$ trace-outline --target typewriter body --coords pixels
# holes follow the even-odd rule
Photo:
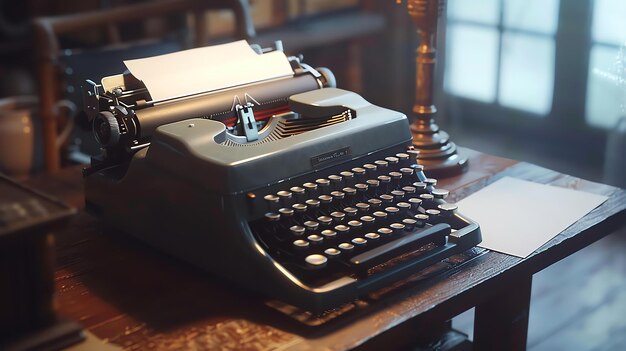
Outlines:
[[[174,101],[174,108],[145,104],[117,105],[111,90],[106,93],[95,91],[99,101],[92,100],[90,105],[100,107],[94,115],[94,131],[105,151],[85,172],[86,208],[106,224],[135,236],[169,254],[265,295],[316,313],[337,307],[411,275],[432,264],[477,245],[481,239],[478,225],[460,214],[455,205],[444,202],[447,191],[436,188],[436,180],[427,178],[415,160],[407,118],[401,113],[373,105],[355,93],[326,86],[332,84],[331,73],[314,71],[310,88],[292,95],[289,89],[271,90],[275,81]],[[118,129],[112,132],[113,120],[143,129],[149,113],[164,113],[147,136]],[[262,113],[263,101],[254,93],[256,103],[231,105],[234,94],[261,90],[275,104]],[[149,110],[156,107],[167,112]]]

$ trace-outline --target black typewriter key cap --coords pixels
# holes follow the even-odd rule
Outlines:
[[[332,223],[333,218],[329,216],[321,216],[317,217],[317,219],[318,223],[319,222],[322,227],[327,227],[331,225]]]
[[[380,235],[376,233],[367,233],[363,236],[367,239],[371,241],[375,241],[379,239],[380,237]]]
[[[423,193],[428,191],[426,189],[427,185],[427,184],[423,182],[415,182],[411,185],[417,189],[415,190],[419,193]]]
[[[346,225],[341,224],[336,226],[335,225],[334,229],[337,233],[340,236],[344,236],[348,234],[350,230],[350,227]]]
[[[413,211],[417,211],[422,202],[422,200],[418,198],[410,198],[408,201],[408,202],[411,206],[411,210]]]
[[[423,182],[430,186],[436,186],[437,182],[437,179],[433,178],[427,178],[423,180]]]
[[[320,209],[324,211],[329,211],[333,198],[329,195],[320,195],[318,198],[318,199],[320,203]]]
[[[406,215],[411,208],[411,205],[407,202],[400,202],[396,204],[396,207],[400,210],[400,214],[405,215]]]
[[[366,183],[368,186],[368,196],[371,197],[376,197],[378,194],[378,190],[380,182],[376,179],[370,179],[366,181]]]
[[[347,207],[343,209],[343,212],[349,217],[354,217],[356,216],[358,211],[356,208],[352,207]]]
[[[366,213],[369,211],[370,207],[371,206],[367,203],[359,202],[360,203],[355,204],[355,206],[360,213]]]
[[[386,173],[388,166],[388,162],[384,160],[377,160],[373,162],[377,167],[377,173],[378,175],[382,175]]]
[[[414,171],[412,168],[404,167],[400,169],[400,173],[402,173],[402,185],[408,185],[412,183],[415,180],[414,175]]]
[[[385,212],[381,211],[376,211],[372,213],[372,215],[375,219],[376,222],[379,223],[386,220],[388,216],[389,215]]]
[[[341,191],[332,191],[329,195],[333,197],[333,201],[337,203],[338,203],[343,200],[344,200],[345,196],[345,193]]]
[[[292,234],[296,236],[302,236],[306,230],[305,227],[298,225],[294,225],[289,228],[289,229]]]
[[[344,171],[339,174],[343,177],[344,181],[344,186],[346,187],[350,187],[354,185],[356,183],[354,177],[354,173],[353,173],[349,171]]]
[[[315,221],[307,221],[303,223],[303,224],[306,229],[310,231],[314,231],[318,229],[319,227],[319,223]]]
[[[441,213],[441,211],[437,209],[427,209],[425,212],[425,214],[432,218],[440,215]]]
[[[400,209],[396,207],[391,206],[385,208],[385,212],[387,213],[389,218],[394,218],[399,214],[400,210]]]
[[[447,216],[453,214],[458,208],[458,206],[456,204],[452,203],[444,203],[438,205],[438,209],[440,210],[442,215],[446,215]]]
[[[380,195],[379,198],[382,202],[384,204],[389,204],[393,203],[394,198],[392,195],[386,194],[382,194],[384,195]]]
[[[342,244],[341,242],[338,246],[339,249],[344,252],[350,252],[354,249],[354,245],[350,243],[344,242]]]
[[[301,203],[307,200],[306,190],[302,187],[294,186],[295,187],[291,187],[290,190],[294,195],[295,197],[295,201]]]
[[[280,208],[278,212],[284,218],[292,218],[294,214],[294,210],[290,208]]]
[[[365,179],[366,175],[366,171],[364,168],[358,167],[356,167],[351,170],[354,175],[356,179],[361,181]]]
[[[403,199],[405,195],[405,192],[401,190],[392,190],[390,194],[392,195],[395,201],[398,201]]]
[[[406,153],[398,153],[394,156],[399,159],[399,165],[403,167],[407,167],[411,164],[410,159],[410,155]]]
[[[318,187],[316,183],[308,182],[306,183],[304,183],[302,187],[304,188],[309,198],[312,198],[318,196]]]
[[[432,194],[426,193],[424,194],[420,194],[419,197],[423,202],[430,201],[431,201],[435,198],[434,197]]]
[[[343,221],[345,218],[345,213],[339,211],[335,211],[335,212],[330,213],[330,215],[335,223],[339,223]]]
[[[414,149],[413,145],[412,147],[411,145],[408,150],[406,152],[409,156],[409,160],[411,164],[415,164],[413,163],[417,162],[417,158],[419,154],[419,151]]]
[[[395,166],[396,165],[399,163],[399,159],[398,158],[393,156],[388,156],[390,157],[386,157],[385,160],[386,161],[390,164],[389,165]]]
[[[374,198],[372,198],[367,201],[369,205],[373,208],[377,208],[381,206],[382,202],[382,200]]]
[[[321,235],[327,240],[331,240],[336,238],[337,236],[337,232],[333,230],[329,229],[326,229],[321,231]]]
[[[300,239],[293,241],[292,245],[294,249],[299,250],[304,250],[308,249],[310,245],[308,241]]]
[[[297,204],[292,205],[292,208],[296,214],[299,213],[303,213],[307,210],[308,206],[305,204],[299,203],[295,203]]]
[[[282,202],[283,207],[291,207],[289,206],[293,203],[292,198],[292,193],[288,191],[280,191],[276,193],[281,200],[281,204]]]
[[[356,189],[357,193],[357,198],[361,201],[363,201],[367,199],[368,185],[363,183],[358,183],[353,187]]]
[[[332,189],[336,190],[340,190],[342,187],[342,182],[343,178],[339,175],[331,175],[327,177],[330,180]]]
[[[405,230],[407,231],[411,231],[415,228],[417,220],[410,218],[406,218],[402,220],[402,224],[406,225],[405,226]]]
[[[278,196],[271,194],[264,196],[264,199],[268,205],[268,211],[273,212],[277,211],[280,206],[280,199]]]
[[[449,191],[445,189],[438,188],[431,190],[431,194],[437,199],[444,199],[449,195]]]
[[[391,179],[392,180],[392,184],[394,188],[399,187],[401,179],[402,179],[403,175],[401,172],[393,171],[391,172],[389,172],[389,176]]]
[[[307,240],[313,245],[318,245],[322,243],[324,239],[321,235],[316,234],[312,234],[308,236],[307,235]]]
[[[379,182],[379,191],[382,193],[386,193],[390,190],[391,181],[391,177],[390,177],[386,175],[381,175],[377,177],[377,179]]]
[[[346,201],[351,204],[355,202],[357,191],[355,188],[350,187],[346,187],[341,190],[346,194]]]
[[[405,225],[401,223],[393,223],[389,225],[390,229],[395,233],[397,233],[401,232],[405,229]]]
[[[311,268],[316,269],[322,268],[326,266],[328,260],[327,259],[324,255],[318,254],[311,254],[313,255],[308,255],[305,259],[306,264],[307,262],[307,267]]]
[[[381,237],[388,237],[393,233],[392,229],[386,227],[382,227],[378,229],[377,232]]]
[[[326,248],[328,249],[324,250],[324,254],[329,258],[331,259],[336,257],[340,255],[341,253],[342,252],[338,249],[334,248],[330,247],[332,248]]]
[[[355,237],[357,238],[353,238],[351,241],[355,247],[362,247],[366,245],[367,244],[367,240],[363,238],[359,237]]]
[[[318,188],[321,194],[328,194],[330,189],[330,180],[323,178],[319,178],[318,180],[317,178],[315,182],[318,186]]]
[[[416,226],[421,228],[425,226],[426,222],[429,220],[429,216],[424,214],[418,214],[414,216],[414,218],[416,221]]]
[[[269,212],[264,215],[266,221],[271,222],[277,222],[279,221],[281,217],[279,213]]]
[[[362,168],[366,170],[366,175],[370,178],[374,177],[376,173],[377,169],[377,166],[373,164],[368,163],[363,165]]]
[[[360,221],[362,222],[364,227],[367,228],[371,227],[375,222],[375,218],[371,216],[368,215],[360,217]]]
[[[306,200],[305,203],[309,208],[310,209],[314,210],[320,207],[320,201],[315,199],[308,199],[310,200]]]
[[[406,195],[410,197],[411,196],[416,193],[416,188],[412,186],[404,186],[403,188],[402,186],[402,191],[404,191]]]
[[[351,229],[356,230],[361,229],[363,225],[363,223],[357,220],[349,220],[347,224]]]

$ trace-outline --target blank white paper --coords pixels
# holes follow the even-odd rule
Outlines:
[[[274,51],[260,55],[251,49],[245,40],[235,42],[181,51],[173,53],[146,58],[124,61],[125,65],[133,75],[144,83],[153,100],[161,100],[217,90],[270,79],[292,76],[293,72],[287,58],[282,51]]]
[[[546,185],[509,177],[505,177],[499,180],[458,202],[460,212],[475,221],[480,225],[482,236],[482,242],[479,246],[488,249],[524,258],[529,255],[572,224],[605,201],[608,197],[560,187]]]

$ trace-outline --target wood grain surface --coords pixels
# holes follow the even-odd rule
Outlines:
[[[162,254],[125,235],[103,230],[94,219],[83,211],[82,179],[79,168],[68,168],[52,176],[35,177],[28,181],[29,185],[53,195],[80,209],[66,230],[57,233],[57,260],[56,281],[60,313],[78,321],[97,337],[129,350],[151,349],[160,350],[194,349],[199,350],[342,350],[354,348],[377,336],[391,334],[389,330],[416,319],[444,321],[469,308],[502,294],[516,280],[523,279],[599,239],[626,223],[626,192],[620,189],[579,179],[526,163],[522,163],[463,149],[471,157],[468,171],[456,177],[440,180],[440,187],[452,190],[450,201],[456,201],[507,175],[546,184],[577,189],[609,196],[609,200],[557,236],[526,259],[475,249],[471,260],[458,259],[462,264],[443,264],[441,270],[375,299],[317,327],[308,326],[269,306],[267,301],[236,286]],[[532,223],[515,223],[526,226],[532,231]]]

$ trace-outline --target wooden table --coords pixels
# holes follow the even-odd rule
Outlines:
[[[260,297],[159,253],[127,236],[103,233],[94,218],[81,211],[75,217],[68,228],[57,235],[58,268],[56,274],[60,312],[80,322],[87,330],[111,343],[133,350],[155,349],[288,350],[344,350],[359,346],[364,349],[398,349],[416,340],[427,332],[429,325],[437,325],[476,305],[474,344],[480,348],[503,349],[525,349],[532,275],[623,226],[626,222],[626,191],[565,175],[527,163],[514,161],[463,149],[470,157],[469,171],[459,176],[440,180],[440,186],[452,190],[450,201],[456,201],[507,175],[552,185],[577,189],[609,196],[608,200],[525,259],[487,251],[458,267],[440,272],[430,279],[406,286],[392,295],[353,314],[348,314],[318,327],[305,326],[267,306]],[[68,168],[52,176],[41,176],[30,179],[27,184],[60,198],[79,208],[83,207],[82,181],[79,168]],[[526,226],[532,230],[532,223],[517,223]]]

